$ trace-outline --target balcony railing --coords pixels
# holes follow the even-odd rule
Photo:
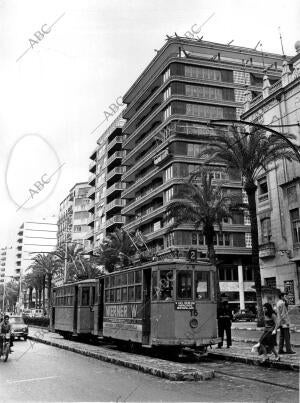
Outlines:
[[[115,191],[120,191],[125,189],[126,188],[126,184],[121,182],[118,182],[116,183],[107,189],[106,193],[106,197],[107,196],[114,192]]]
[[[116,144],[122,144],[123,139],[122,136],[117,136],[108,144],[107,151],[108,151]]]
[[[121,159],[126,155],[126,153],[123,149],[123,151],[118,151],[114,152],[110,158],[108,158],[107,162],[107,166],[108,165],[114,161],[114,160],[118,158]]]
[[[265,258],[274,257],[276,253],[275,246],[274,242],[270,242],[262,244],[259,247],[259,257],[261,258]]]
[[[89,165],[89,172],[93,172],[93,174],[96,170],[96,161],[92,161]]]
[[[114,175],[121,174],[122,174],[126,171],[126,167],[122,166],[118,166],[120,167],[116,167],[111,171],[107,174],[107,180],[111,179]]]
[[[117,198],[119,199],[116,199],[106,205],[106,210],[108,211],[115,207],[120,207],[120,208],[125,206],[126,203],[127,202],[123,199]]]
[[[112,225],[117,223],[120,224],[124,224],[125,222],[125,217],[121,215],[118,215],[114,216],[108,220],[106,222],[106,228]]]

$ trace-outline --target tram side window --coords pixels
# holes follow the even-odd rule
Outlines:
[[[142,287],[141,285],[137,285],[136,287],[135,285],[135,301],[140,301],[142,298]]]
[[[159,292],[160,300],[165,300],[165,301],[173,299],[173,271],[171,270],[162,270],[160,271]]]
[[[210,299],[210,273],[208,272],[195,272],[195,295],[196,299],[202,300],[206,300]]]
[[[130,286],[129,288],[128,286],[128,301],[130,302],[135,301],[134,290],[134,286]]]
[[[157,285],[157,274],[159,274],[155,271],[153,271],[152,274],[152,298],[153,300],[157,300],[158,299],[159,289]]]
[[[179,271],[177,274],[177,297],[180,299],[192,299],[192,272],[188,271]]]
[[[109,290],[105,290],[105,302],[109,302]]]
[[[88,287],[83,287],[82,290],[82,298],[81,305],[84,306],[88,306],[89,304],[90,288]]]
[[[122,290],[122,302],[127,302],[127,287],[123,287]]]
[[[121,302],[121,288],[117,288],[116,291],[116,302]]]

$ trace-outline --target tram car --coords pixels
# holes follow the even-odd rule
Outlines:
[[[220,340],[217,336],[215,281],[215,267],[206,261],[192,263],[182,260],[177,259],[153,262],[102,275],[98,278],[70,283],[54,288],[53,292],[51,316],[51,329],[67,338],[72,336],[113,339],[117,342],[124,342],[145,347],[174,347],[178,348],[191,347],[200,351],[205,351],[208,345],[217,344]]]

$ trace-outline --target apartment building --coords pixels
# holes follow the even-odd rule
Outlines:
[[[122,164],[126,170],[123,174],[119,187],[126,185],[121,197],[126,200],[126,205],[122,210],[122,215],[126,216],[125,227],[129,232],[139,230],[147,240],[148,246],[159,259],[178,256],[186,257],[190,248],[196,249],[199,257],[206,253],[205,239],[201,231],[195,231],[194,226],[183,225],[171,231],[169,223],[164,220],[164,212],[181,180],[186,177],[199,166],[199,154],[207,145],[210,136],[214,135],[215,130],[207,125],[212,119],[238,119],[243,111],[245,88],[255,97],[262,92],[263,70],[268,67],[269,81],[274,84],[281,75],[282,59],[281,55],[260,52],[245,48],[177,37],[169,39],[123,97],[123,102],[128,105],[122,116],[127,120],[123,128],[123,156]],[[236,214],[223,225],[223,233],[217,236],[215,242],[216,253],[221,264],[220,272],[221,290],[227,294],[233,309],[244,308],[255,303],[254,280],[251,264],[251,239],[249,218],[240,214]],[[224,173],[221,165],[215,163],[215,179],[226,179],[228,189],[233,193],[242,195],[241,177],[239,172]]]
[[[57,227],[58,225],[57,240],[58,246],[62,246],[67,242],[80,244],[86,247],[89,247],[89,243],[86,239],[89,228],[88,224],[90,219],[90,212],[89,212],[91,201],[88,197],[90,187],[87,182],[82,182],[80,183],[76,183],[70,190],[67,196],[60,204]]]
[[[17,242],[15,259],[15,277],[20,283],[20,288],[22,291],[20,300],[18,305],[20,309],[24,309],[24,292],[26,295],[26,291],[23,287],[23,278],[28,272],[29,267],[33,262],[33,258],[38,254],[45,254],[55,250],[57,243],[57,216],[52,216],[37,220],[24,222],[20,227],[17,236]]]
[[[113,232],[115,228],[123,226],[124,219],[121,215],[121,209],[125,204],[125,200],[121,199],[121,193],[125,186],[121,181],[121,176],[125,169],[121,164],[124,153],[122,146],[123,139],[122,134],[122,128],[125,122],[120,113],[108,128],[102,133],[97,141],[97,146],[90,157],[89,173],[90,171],[89,184],[91,187],[88,195],[91,199],[90,210],[91,215],[89,224],[90,228],[87,238],[90,242],[90,252],[96,251],[102,241],[107,234]]]
[[[4,246],[0,248],[0,284],[4,284],[6,276],[7,277],[13,277],[15,273],[15,248],[12,246]]]
[[[300,166],[299,161],[290,162],[286,160],[281,160],[269,166],[267,172],[262,171],[258,179],[257,203],[258,215],[258,225],[260,240],[260,264],[262,281],[268,293],[268,289],[276,288],[286,292],[290,304],[300,304],[300,188]],[[284,60],[281,78],[272,86],[266,74],[264,78],[263,93],[252,99],[249,93],[243,119],[268,126],[282,133],[289,133],[294,134],[296,138],[295,143],[300,146],[300,40],[295,45],[297,54],[289,60]]]

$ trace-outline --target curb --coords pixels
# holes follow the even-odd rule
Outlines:
[[[292,363],[272,361],[268,361],[263,364],[261,364],[260,359],[255,357],[246,357],[238,354],[232,353],[228,354],[226,353],[214,352],[210,352],[207,354],[216,357],[221,358],[228,361],[232,361],[255,365],[262,365],[266,367],[269,367],[279,369],[290,370],[294,371],[299,372],[299,362],[297,363]]]
[[[239,330],[244,331],[264,331],[264,330],[263,326],[262,328],[254,328],[250,327],[252,328],[242,327],[243,328],[237,327],[232,327],[231,330],[235,330],[235,331]],[[290,328],[290,333],[300,333],[300,330],[294,328]]]
[[[28,339],[41,343],[62,349],[76,353],[110,363],[117,365],[119,365],[136,370],[173,381],[202,381],[214,378],[215,374],[213,370],[205,370],[201,371],[195,368],[180,366],[177,372],[174,368],[174,364],[170,365],[166,360],[156,359],[157,365],[153,365],[145,363],[139,363],[119,357],[117,358],[109,354],[109,350],[105,353],[98,352],[96,353],[82,350],[82,349],[65,345],[31,336],[28,336]],[[132,355],[132,359],[134,359],[134,355]]]
[[[232,341],[236,342],[247,343],[251,343],[255,344],[259,341],[256,339],[246,339],[236,338],[232,338]],[[296,343],[291,343],[292,347],[300,347],[300,344]]]

